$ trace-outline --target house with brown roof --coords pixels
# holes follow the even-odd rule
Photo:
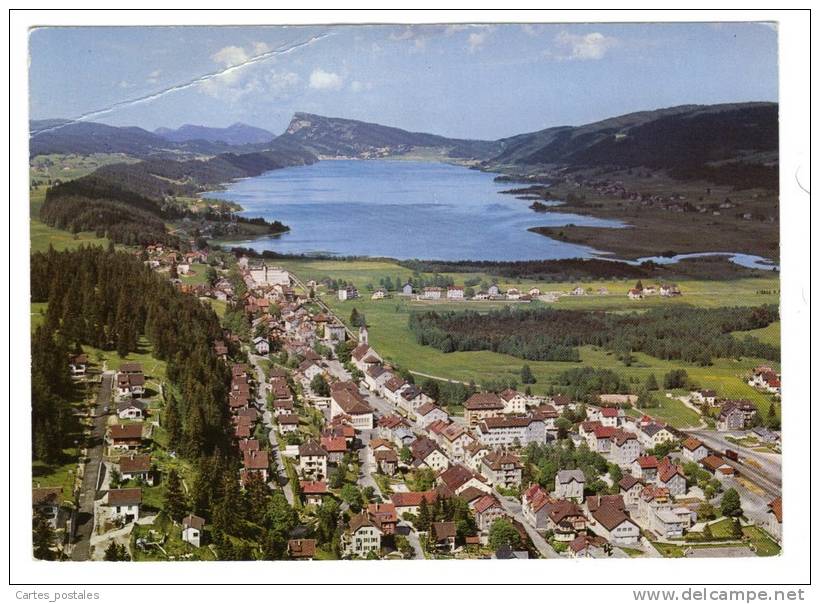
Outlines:
[[[127,488],[123,489],[110,489],[102,499],[101,507],[109,521],[114,522],[120,522],[128,524],[139,519],[140,510],[142,501],[142,488]]]
[[[328,453],[315,439],[311,439],[299,446],[299,471],[301,476],[306,479],[321,480],[327,476]]]
[[[498,500],[495,496],[487,494],[472,502],[471,507],[474,513],[479,530],[483,532],[488,532],[493,523],[498,519],[506,516],[506,513]]]
[[[341,462],[348,449],[347,448],[347,440],[342,436],[321,436],[320,443],[322,447],[328,454],[328,463],[337,464]]]
[[[512,453],[498,450],[489,453],[482,458],[480,466],[480,472],[490,486],[508,489],[516,489],[521,483],[523,466],[518,456]]]
[[[64,523],[64,514],[62,494],[62,488],[58,487],[41,487],[32,489],[32,507],[35,514],[40,513],[54,530],[58,528]]]
[[[683,441],[681,445],[682,447],[682,455],[687,461],[698,462],[709,454],[709,451],[703,442],[696,438],[690,436]]]
[[[467,423],[471,426],[475,426],[485,419],[502,415],[505,407],[504,403],[496,393],[490,392],[474,393],[464,404],[464,416]]]
[[[244,483],[252,473],[259,475],[266,484],[268,481],[270,463],[268,450],[246,450],[243,455],[242,479]]]
[[[399,395],[398,406],[407,416],[414,416],[418,409],[423,405],[434,402],[432,398],[427,395],[415,384],[409,384],[402,389]]]
[[[621,495],[626,506],[631,507],[637,506],[640,494],[644,486],[644,484],[637,478],[630,474],[625,474],[619,482],[619,494]]]
[[[443,522],[432,522],[429,537],[437,549],[450,552],[455,552],[457,534],[455,522],[449,521]]]
[[[456,423],[452,423],[443,428],[440,433],[438,441],[442,447],[445,453],[452,461],[461,462],[464,460],[465,452],[465,448],[475,440],[468,430],[463,426]]]
[[[640,542],[640,527],[627,514],[624,509],[623,501],[619,495],[620,505],[613,499],[599,499],[596,504],[589,506],[591,498],[587,498],[587,505],[590,512],[589,528],[612,543],[618,545],[632,545]]]
[[[69,354],[69,367],[72,377],[80,377],[85,375],[86,373],[88,363],[88,359],[87,355],[83,353],[77,354]]]
[[[367,513],[371,521],[373,521],[383,535],[394,535],[398,520],[396,508],[393,503],[372,503],[367,505]]]
[[[325,481],[299,481],[300,492],[304,500],[305,504],[318,506],[322,504],[323,498],[330,494]]]
[[[581,534],[568,544],[568,550],[570,558],[601,558],[606,556],[606,547],[608,543],[603,537],[587,534]]]
[[[292,539],[288,541],[287,548],[288,557],[295,560],[314,560],[316,549],[316,539]]]
[[[717,479],[721,481],[734,476],[736,472],[734,468],[727,463],[721,456],[710,454],[700,460],[700,465],[705,469],[714,475]]]
[[[429,438],[423,436],[418,438],[410,444],[409,448],[413,458],[412,464],[414,468],[427,467],[437,472],[444,470],[450,465],[450,461],[435,442]]]
[[[117,374],[116,383],[116,392],[119,397],[137,397],[142,396],[145,392],[145,376],[141,373],[133,373],[127,374],[121,372]]]
[[[295,414],[282,414],[275,417],[279,434],[285,434],[298,432],[298,429],[300,421],[299,415]]]
[[[139,455],[132,454],[120,457],[118,461],[120,477],[124,480],[140,480],[150,486],[153,486],[155,479],[154,473],[152,467],[152,461],[150,455]]]
[[[756,406],[748,400],[727,400],[722,405],[716,424],[717,431],[736,431],[748,429],[752,424],[754,418],[758,411]]]
[[[374,460],[380,472],[388,476],[393,476],[396,472],[399,460],[398,455],[394,449],[374,451]]]
[[[336,382],[331,385],[331,396],[330,415],[331,419],[344,414],[349,417],[349,423],[355,428],[361,430],[373,428],[373,410],[366,400],[360,393],[357,386],[352,382]]]
[[[676,496],[685,495],[687,488],[686,480],[683,468],[680,464],[672,462],[670,458],[666,457],[659,464],[657,476],[656,480],[658,485],[668,488],[671,495]]]
[[[446,422],[450,420],[447,412],[442,409],[434,403],[425,403],[416,409],[415,414],[415,426],[419,429],[424,429],[432,423],[436,421],[442,421]]]
[[[654,482],[658,473],[659,462],[656,456],[641,456],[634,461],[631,468],[631,474],[637,478],[646,482]]]
[[[382,362],[381,358],[375,350],[370,347],[368,343],[361,343],[351,352],[351,361],[358,369],[364,373],[369,367]]]
[[[438,495],[437,490],[430,490],[426,491],[419,491],[413,492],[409,491],[403,492],[396,492],[390,495],[391,502],[395,507],[398,517],[401,517],[407,513],[414,515],[418,515],[418,509],[422,500],[426,501],[428,505],[432,505],[435,501]]]
[[[106,436],[106,441],[112,450],[123,451],[138,449],[143,443],[143,429],[142,424],[136,423],[134,424],[117,424],[109,426]]]
[[[460,464],[454,464],[449,467],[438,475],[437,482],[445,486],[453,493],[457,495],[461,492],[470,487],[474,487],[485,492],[490,493],[492,489],[481,475],[475,473]]]
[[[378,554],[381,547],[381,538],[382,534],[379,528],[369,517],[367,513],[364,511],[351,517],[341,539],[342,548],[346,555],[352,557],[366,557],[372,553]]]

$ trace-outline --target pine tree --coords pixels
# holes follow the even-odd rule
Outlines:
[[[228,472],[224,475],[223,486],[223,493],[222,497],[215,505],[213,511],[215,529],[223,533],[231,535],[236,534],[239,526],[239,518],[244,516],[241,496],[238,481],[233,473]]]
[[[533,384],[537,382],[533,374],[529,365],[526,364],[522,366],[521,373],[521,380],[523,384]]]
[[[430,529],[431,521],[431,512],[428,505],[426,497],[423,497],[418,508],[418,516],[416,524],[419,531],[427,531]]]
[[[249,521],[259,525],[263,524],[267,510],[270,491],[260,474],[254,472],[250,474],[245,483],[244,499]]]
[[[54,560],[55,556],[52,550],[55,542],[55,536],[52,528],[44,514],[38,511],[34,516],[33,521],[33,540],[34,558],[42,560]]]
[[[164,509],[174,521],[179,522],[183,519],[187,506],[182,488],[181,482],[176,470],[171,469],[168,474],[164,500]]]
[[[656,378],[654,374],[649,374],[646,379],[645,386],[646,390],[650,391],[654,391],[660,389]]]
[[[173,394],[169,394],[165,410],[165,420],[164,425],[168,438],[168,448],[171,450],[177,450],[182,445],[182,426],[179,409],[179,405],[176,398]]]

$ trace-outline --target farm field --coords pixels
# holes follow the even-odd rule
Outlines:
[[[409,314],[414,311],[472,309],[480,311],[518,303],[499,301],[484,301],[456,303],[409,300],[397,297],[372,301],[365,287],[369,282],[378,287],[379,279],[388,276],[406,279],[412,272],[388,261],[286,261],[280,263],[303,280],[320,280],[327,277],[354,282],[360,290],[363,298],[340,302],[334,293],[318,288],[319,297],[332,308],[343,321],[348,322],[353,308],[366,316],[370,341],[385,359],[417,374],[479,384],[490,380],[518,378],[523,364],[528,364],[537,380],[531,387],[535,394],[547,393],[557,375],[570,368],[581,366],[611,368],[636,383],[642,383],[650,373],[660,382],[667,371],[683,367],[700,387],[714,389],[722,396],[729,398],[747,398],[755,402],[764,413],[769,410],[770,397],[748,386],[742,378],[755,366],[769,362],[754,358],[732,359],[716,359],[712,366],[704,367],[657,359],[641,353],[634,353],[635,361],[627,367],[608,351],[592,346],[581,347],[581,363],[528,361],[508,355],[485,351],[444,353],[434,348],[418,344],[407,326]],[[652,305],[689,303],[700,306],[751,305],[776,302],[776,294],[756,293],[777,288],[777,279],[767,277],[726,282],[679,282],[684,295],[679,298],[665,299],[657,297],[634,302],[615,293],[634,284],[621,281],[584,283],[546,284],[534,281],[514,282],[498,280],[502,289],[513,286],[523,289],[533,285],[549,291],[567,291],[576,285],[595,288],[606,285],[611,293],[607,296],[565,296],[555,305],[559,308],[584,308],[626,312]],[[651,409],[651,413],[679,427],[699,425],[698,415],[677,399],[668,399],[661,393],[656,396],[660,406]],[[446,273],[459,285],[466,278],[479,276],[489,279],[486,275]]]

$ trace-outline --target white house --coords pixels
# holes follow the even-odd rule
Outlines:
[[[115,522],[121,522],[128,524],[139,519],[140,510],[142,498],[142,492],[141,488],[127,488],[125,489],[111,489],[103,498],[102,505],[109,520]]]
[[[583,501],[584,492],[585,478],[583,471],[579,469],[573,470],[561,470],[556,474],[554,496],[559,499],[569,499],[579,502]]]
[[[524,414],[528,400],[524,394],[512,389],[507,389],[498,394],[504,405],[503,414]]]
[[[202,534],[205,523],[204,519],[194,515],[190,514],[182,520],[182,540],[192,545],[197,548],[201,546],[201,542]]]
[[[370,520],[367,513],[363,511],[359,514],[352,516],[350,520],[347,528],[342,537],[342,546],[346,555],[353,557],[365,557],[372,552],[379,553],[381,545],[381,532],[373,521]]]
[[[142,420],[145,416],[145,409],[147,408],[147,404],[141,400],[127,400],[117,405],[117,414],[120,419],[137,420]]]
[[[259,336],[253,339],[254,347],[258,355],[267,355],[270,351],[269,339]]]
[[[698,462],[709,454],[708,448],[699,440],[693,437],[689,437],[682,442],[682,455],[687,461]]]

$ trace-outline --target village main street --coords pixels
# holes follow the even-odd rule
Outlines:
[[[275,461],[276,467],[276,478],[270,481],[270,485],[281,488],[289,504],[294,505],[293,489],[290,485],[279,448],[277,427],[273,422],[272,412],[267,408],[266,386],[267,382],[264,368],[261,363],[262,358],[249,352],[248,357],[256,372],[257,388],[257,396],[254,404],[261,415],[263,424],[268,432],[268,436],[271,447],[271,455]]]
[[[101,377],[100,386],[94,409],[94,422],[89,446],[87,452],[88,461],[84,468],[82,484],[78,499],[78,508],[74,515],[74,538],[71,550],[71,559],[77,561],[85,561],[91,558],[91,538],[94,527],[94,504],[96,500],[101,477],[101,473],[104,469],[102,462],[106,424],[111,403],[113,386],[114,371],[105,371]]]

